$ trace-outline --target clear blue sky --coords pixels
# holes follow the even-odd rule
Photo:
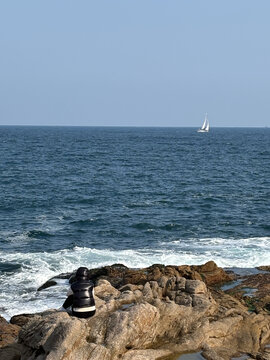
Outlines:
[[[78,0],[42,0],[3,0],[0,4],[0,125],[47,125],[188,126],[200,126],[207,110],[212,126],[270,126],[270,20],[270,0],[228,0],[224,1],[210,0]]]

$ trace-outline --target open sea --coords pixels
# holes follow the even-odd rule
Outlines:
[[[56,286],[37,293],[37,288],[51,277],[63,272],[71,272],[81,265],[91,268],[120,262],[130,267],[142,267],[157,263],[180,265],[185,264],[200,264],[212,259],[221,267],[254,267],[258,265],[270,265],[270,128],[212,128],[209,133],[199,133],[193,128],[50,127],[9,127],[1,126],[0,132],[0,315],[8,318],[15,314],[61,307],[66,294],[67,280],[60,280]]]

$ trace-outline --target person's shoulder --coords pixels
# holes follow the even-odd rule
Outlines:
[[[95,286],[93,281],[89,279],[88,281],[88,279],[84,281],[86,282],[84,283],[88,283],[86,284],[93,287]]]
[[[71,288],[72,286],[74,287],[84,285],[89,285],[94,287],[95,285],[93,281],[89,279],[82,279],[84,280],[79,280],[72,283]]]

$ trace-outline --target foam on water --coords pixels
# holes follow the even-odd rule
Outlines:
[[[8,317],[13,314],[43,310],[49,307],[59,307],[65,297],[67,282],[61,280],[58,285],[40,292],[35,290],[49,278],[63,272],[69,272],[82,265],[94,267],[116,263],[122,263],[132,267],[148,266],[154,263],[173,264],[200,264],[212,259],[219,265],[225,267],[252,267],[269,263],[269,231],[270,227],[269,196],[270,163],[267,159],[270,146],[270,132],[263,129],[214,129],[206,136],[201,136],[193,129],[152,128],[2,127],[0,133],[0,141],[3,145],[0,149],[0,202],[1,206],[0,253],[0,313]],[[203,154],[207,154],[207,161],[203,161]]]
[[[19,253],[10,253],[0,252],[0,262],[5,270],[0,273],[0,287],[2,295],[0,299],[0,313],[7,318],[15,314],[22,313],[42,311],[49,308],[57,308],[61,306],[65,297],[68,286],[68,280],[59,280],[57,285],[39,292],[36,289],[50,278],[66,272],[71,272],[80,266],[85,266],[91,268],[120,263],[132,268],[146,267],[156,263],[168,265],[195,264],[201,264],[213,259],[220,267],[254,267],[260,265],[269,265],[269,259],[270,237],[257,238],[231,239],[213,238],[184,241],[179,240],[160,244],[159,249],[117,250],[88,248],[84,247],[76,247],[53,252]]]

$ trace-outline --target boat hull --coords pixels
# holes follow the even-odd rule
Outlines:
[[[204,133],[206,133],[210,131],[208,130],[199,129],[198,131],[197,129],[197,132]]]

